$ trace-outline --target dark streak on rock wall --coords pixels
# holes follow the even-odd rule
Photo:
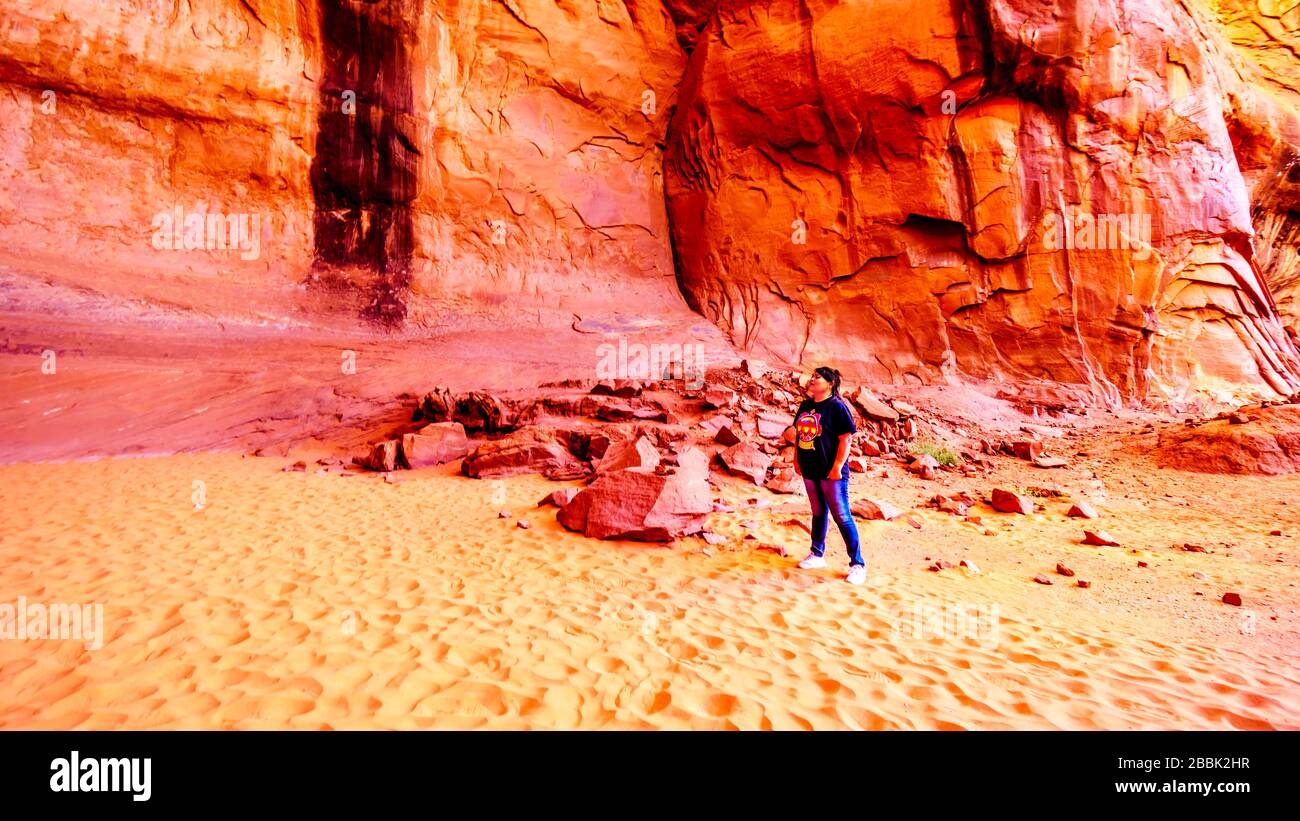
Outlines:
[[[419,149],[401,128],[401,118],[413,115],[411,68],[404,33],[393,25],[392,0],[355,1],[321,0],[320,27],[323,50],[323,74],[320,90],[319,132],[311,176],[316,207],[315,228],[317,266],[361,269],[372,274],[369,300],[363,316],[385,325],[398,325],[406,318],[413,245],[412,205],[417,189]],[[355,112],[345,113],[346,91],[355,93]],[[410,3],[401,3],[403,13]]]

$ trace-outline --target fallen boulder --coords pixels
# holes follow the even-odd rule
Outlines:
[[[643,435],[636,438],[617,441],[610,445],[600,459],[594,466],[595,473],[602,474],[625,469],[642,467],[652,469],[660,465],[660,456],[656,448],[649,438]]]
[[[1097,546],[1120,546],[1119,542],[1115,540],[1104,530],[1093,531],[1085,530],[1083,542],[1085,544]]]
[[[629,400],[613,399],[601,403],[595,410],[594,414],[596,418],[605,421],[624,421],[633,419],[651,421],[667,421],[667,413],[663,409],[643,404],[632,404]]]
[[[702,530],[712,509],[711,493],[705,477],[693,470],[680,470],[673,474],[661,475],[648,468],[632,468],[602,475],[580,492],[556,515],[562,526],[592,538],[644,541],[667,541]]]
[[[899,413],[876,397],[873,393],[865,388],[860,388],[848,397],[866,417],[878,422],[894,423],[899,419]]]
[[[721,409],[728,408],[735,404],[737,397],[736,392],[729,388],[721,386],[714,386],[705,389],[702,398],[703,405],[707,408],[714,409]]]
[[[1041,448],[1040,443],[1033,441],[1022,440],[1009,443],[1010,450],[1014,456],[1026,461],[1033,461],[1041,457]]]
[[[726,470],[733,475],[747,477],[757,485],[763,485],[767,470],[771,463],[771,457],[764,453],[752,444],[742,442],[727,448],[720,454],[720,458]]]
[[[1087,501],[1079,501],[1072,505],[1067,514],[1068,517],[1092,519],[1097,518],[1099,514]]]
[[[462,473],[473,478],[497,478],[538,472],[551,478],[576,478],[589,472],[590,466],[576,457],[569,449],[569,437],[567,432],[544,428],[528,428],[499,439],[485,443],[468,455],[462,463]]]
[[[629,398],[640,396],[643,391],[643,385],[638,380],[605,380],[596,384],[589,392],[593,395],[615,396],[622,398]]]
[[[558,508],[563,508],[580,492],[581,488],[563,488],[550,493],[538,502],[537,506],[540,507],[548,505],[552,505]]]
[[[567,443],[571,452],[580,459],[594,462],[599,460],[603,457],[613,441],[608,434],[600,431],[594,431],[572,430],[567,436]]]
[[[743,440],[731,425],[723,425],[717,432],[714,437],[714,441],[725,446],[730,446],[738,444]]]
[[[677,454],[678,465],[677,473],[707,481],[709,472],[709,456],[697,448],[692,447],[683,450]]]
[[[1027,515],[1034,512],[1034,503],[1029,497],[1002,489],[993,489],[990,504],[996,511],[1008,513],[1018,513]]]
[[[805,489],[803,478],[791,468],[784,468],[774,472],[772,477],[767,482],[765,487],[772,492],[784,494],[793,494],[801,492]]]
[[[903,513],[900,509],[886,501],[867,499],[862,499],[851,503],[850,509],[853,516],[865,520],[891,521],[899,517]]]
[[[419,403],[413,417],[415,421],[441,422],[450,421],[454,413],[455,407],[455,398],[446,387],[437,387],[423,397]]]
[[[940,468],[940,463],[933,456],[923,453],[914,455],[912,462],[905,468],[909,471],[916,473],[922,473],[927,469],[934,470]]]
[[[756,419],[758,435],[766,439],[781,439],[787,428],[792,427],[792,420],[785,414],[764,411],[759,413]]]
[[[443,464],[464,457],[469,449],[469,442],[462,424],[455,422],[445,422],[426,425],[417,433],[409,433],[402,436],[400,452],[400,463],[410,469],[414,469]]]
[[[1195,428],[1172,427],[1160,433],[1156,450],[1157,463],[1162,467],[1201,472],[1217,473],[1277,475],[1300,472],[1300,405],[1279,405],[1260,409],[1257,419],[1248,424],[1234,424],[1226,420],[1213,421]]]
[[[454,411],[450,420],[431,419],[431,421],[451,421],[460,422],[466,431],[483,433],[491,435],[512,430],[518,425],[511,410],[504,402],[491,394],[479,391],[474,391],[459,397],[455,401]]]
[[[730,426],[734,421],[726,415],[719,414],[699,422],[697,426],[707,434],[711,435],[715,435],[725,426]]]
[[[945,496],[940,496],[934,501],[934,505],[938,510],[957,516],[966,516],[970,505],[962,499]]]
[[[355,463],[371,470],[388,472],[397,469],[398,463],[399,444],[398,440],[387,440],[374,445],[369,453],[352,458]]]

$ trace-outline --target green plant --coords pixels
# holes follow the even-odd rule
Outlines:
[[[1024,494],[1037,498],[1060,498],[1065,495],[1059,490],[1051,488],[1046,488],[1035,486],[1028,486],[1024,488]]]
[[[951,449],[933,443],[923,442],[910,444],[909,449],[912,454],[925,454],[931,456],[942,466],[956,466],[961,459]]]

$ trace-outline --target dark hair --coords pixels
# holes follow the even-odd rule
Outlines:
[[[827,366],[815,368],[814,373],[825,379],[831,386],[831,391],[832,395],[838,396],[841,383],[841,375],[838,370]]]

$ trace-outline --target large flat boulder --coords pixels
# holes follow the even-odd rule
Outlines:
[[[804,479],[790,467],[784,467],[774,472],[773,476],[767,482],[765,487],[772,492],[784,494],[795,494],[805,491]]]
[[[1279,475],[1300,472],[1300,405],[1288,404],[1263,408],[1253,414],[1256,418],[1243,424],[1234,424],[1228,419],[1215,421],[1193,428],[1172,428],[1161,432],[1156,449],[1157,463],[1162,467],[1210,473]]]
[[[764,453],[751,443],[741,442],[725,449],[719,456],[725,469],[731,474],[748,478],[757,485],[762,485],[765,480],[767,470],[772,461],[771,457]]]
[[[866,417],[874,421],[890,423],[896,422],[899,418],[899,413],[875,396],[872,392],[865,387],[861,387],[847,396]]]
[[[661,475],[648,468],[629,468],[600,476],[559,511],[557,518],[563,526],[592,538],[664,542],[702,530],[712,509],[711,493],[704,474],[696,470],[680,470],[671,474]]]
[[[376,471],[389,472],[395,470],[399,465],[399,450],[400,444],[398,440],[387,440],[373,445],[368,453],[354,457],[353,462],[363,467]]]
[[[426,425],[417,433],[409,433],[402,436],[400,451],[400,464],[408,468],[415,469],[443,464],[464,457],[469,451],[469,442],[463,426],[455,422],[445,422]]]
[[[787,429],[792,428],[793,420],[788,414],[771,411],[761,411],[756,418],[756,423],[759,436],[768,439],[780,439]]]
[[[519,411],[503,400],[487,392],[474,391],[458,396],[452,394],[448,389],[439,387],[424,396],[417,407],[415,418],[433,423],[446,422],[459,422],[466,431],[491,435],[510,431],[519,427],[523,420]]]
[[[660,463],[660,456],[654,444],[648,437],[642,435],[635,438],[617,441],[610,445],[599,461],[595,463],[595,473],[602,474],[631,468],[644,467],[652,470]]]
[[[528,428],[482,445],[466,457],[462,465],[462,473],[473,478],[498,478],[533,473],[538,473],[555,478],[576,478],[589,470],[589,466],[571,452],[568,432],[545,428]]]

